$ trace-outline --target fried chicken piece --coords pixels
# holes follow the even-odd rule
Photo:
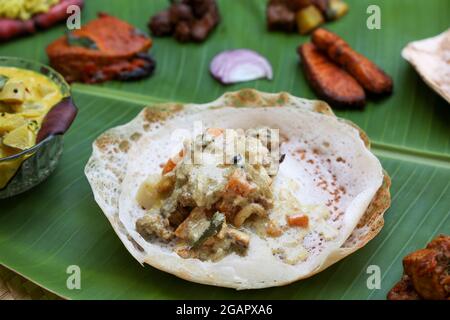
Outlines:
[[[404,272],[410,277],[416,290],[422,298],[432,300],[440,300],[450,298],[450,276],[449,272],[450,264],[450,237],[443,236],[439,236],[430,243],[426,248],[413,253],[407,256],[403,260]]]
[[[344,70],[338,66],[316,48],[314,44],[308,43],[302,45],[297,49],[300,55],[305,73],[310,84],[318,95],[333,106],[338,107],[348,107],[359,108],[365,106],[365,93],[363,89],[353,77]]]
[[[169,36],[173,35],[178,42],[187,42],[191,41],[200,42],[204,41],[216,27],[220,21],[220,16],[219,9],[215,0],[183,0],[179,2],[173,2],[169,8],[157,14],[151,18],[148,26],[154,36]]]
[[[296,12],[312,4],[316,0],[270,0],[267,6],[269,7],[275,5],[280,5],[284,6],[291,11],[295,13]]]
[[[427,248],[419,250],[410,254],[403,259],[403,264],[405,276],[388,294],[388,299],[396,300],[410,296],[414,296],[414,294],[404,294],[404,292],[409,291],[412,287],[420,298],[428,300],[441,300],[450,299],[450,236],[441,235],[428,244]]]
[[[421,298],[415,289],[409,277],[410,276],[404,275],[400,281],[394,286],[388,294],[387,298],[389,299],[387,300],[421,300]]]
[[[99,14],[99,18],[90,22],[81,28],[70,33],[71,37],[77,39],[80,43],[74,44],[69,42],[68,35],[56,40],[47,47],[47,52],[52,66],[63,75],[68,82],[78,81],[88,83],[96,83],[114,79],[119,80],[132,80],[142,78],[151,74],[155,67],[155,62],[147,53],[152,44],[152,40],[147,36],[128,23],[106,14]]]
[[[319,28],[312,33],[312,41],[316,46],[327,54],[329,58],[344,68],[369,92],[377,95],[390,94],[393,89],[393,81],[387,74],[366,57],[352,49],[344,40],[335,34],[322,28]]]
[[[296,26],[295,19],[295,13],[293,12],[283,4],[274,4],[267,6],[267,25],[268,29],[274,31],[278,31],[293,32]]]
[[[174,25],[172,25],[170,13],[170,9],[168,9],[158,13],[157,15],[153,16],[148,25],[154,36],[159,37],[161,37],[171,35],[174,29]]]
[[[326,16],[327,11],[329,8],[329,0],[312,0],[312,2],[322,13],[322,14]]]
[[[297,30],[296,14],[300,10],[312,4],[312,0],[271,0],[268,4],[266,10],[267,21],[267,25],[268,29],[272,31],[276,31],[293,32]]]

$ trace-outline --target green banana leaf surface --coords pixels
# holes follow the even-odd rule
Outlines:
[[[65,151],[57,169],[51,177],[35,189],[10,199],[0,201],[0,263],[62,297],[74,299],[296,299],[385,299],[387,293],[402,275],[402,257],[422,247],[439,233],[450,234],[450,106],[424,83],[411,66],[401,58],[400,52],[408,42],[437,35],[449,27],[450,5],[449,0],[347,0],[351,9],[345,17],[325,26],[343,37],[357,50],[375,62],[394,78],[394,95],[380,100],[371,100],[363,111],[335,111],[339,116],[352,120],[367,132],[372,141],[373,150],[392,178],[392,205],[385,216],[385,225],[380,234],[365,247],[314,277],[285,287],[247,291],[237,291],[191,283],[136,262],[121,243],[95,201],[83,171],[92,150],[91,145],[97,136],[107,129],[130,121],[145,106],[165,101],[206,102],[213,100],[225,92],[247,87],[269,92],[286,91],[303,98],[316,98],[300,69],[296,47],[309,40],[308,36],[266,32],[265,0],[219,0],[222,22],[212,36],[203,44],[179,44],[171,38],[155,38],[151,52],[157,62],[156,72],[151,78],[131,83],[108,82],[100,85],[73,85],[74,99],[79,108],[78,118],[65,137]],[[213,80],[209,73],[209,63],[218,52],[234,48],[251,48],[269,58],[274,70],[274,78],[225,87]],[[87,0],[82,16],[83,23],[95,18],[98,12],[107,12],[131,23],[147,32],[147,22],[152,15],[169,5],[167,0]],[[22,57],[48,63],[44,47],[65,33],[65,25],[0,45],[0,55]],[[381,30],[369,30],[366,25],[367,9],[373,3],[381,8]],[[67,267],[77,265],[81,270],[81,289],[70,290],[66,284],[68,276]],[[381,289],[369,289],[367,267],[378,265],[381,271]]]

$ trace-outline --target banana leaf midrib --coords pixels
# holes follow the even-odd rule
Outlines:
[[[371,140],[371,150],[377,155],[385,155],[396,159],[430,165],[435,165],[441,167],[450,168],[450,155],[442,153],[433,152],[391,144],[375,140]],[[111,99],[129,102],[131,107],[138,109],[140,109],[146,106],[152,106],[156,104],[161,104],[169,102],[184,103],[180,101],[170,101],[164,98],[134,93],[126,92],[114,89],[96,86],[92,86],[81,84],[76,84],[72,87],[74,92],[81,93],[98,97],[106,97]]]

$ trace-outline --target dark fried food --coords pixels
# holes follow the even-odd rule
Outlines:
[[[288,32],[294,32],[296,25],[295,17],[295,13],[288,8],[282,4],[275,4],[267,6],[267,21],[268,29],[274,31],[278,30]]]
[[[148,25],[153,35],[158,37],[165,36],[169,36],[173,35],[180,42],[187,42],[191,41],[200,42],[204,41],[216,27],[220,21],[220,16],[218,7],[215,0],[181,0],[183,1],[173,3],[168,9],[161,12],[152,17]]]
[[[268,29],[272,31],[276,31],[293,32],[297,31],[305,35],[326,21],[337,20],[346,14],[348,10],[348,6],[343,0],[270,0],[267,5],[266,12]]]
[[[341,38],[335,34],[322,28],[319,28],[312,33],[312,41],[316,46],[327,54],[329,58],[344,68],[369,92],[376,95],[389,94],[393,91],[393,82],[391,78],[371,61],[369,59],[355,51]]]
[[[114,79],[119,80],[131,80],[143,78],[151,74],[155,67],[155,62],[147,53],[152,44],[152,40],[147,36],[129,24],[114,17],[104,14],[100,14],[98,19],[92,21],[78,30],[58,39],[47,47],[47,52],[51,65],[63,75],[68,82],[78,81],[88,83],[96,83]]]
[[[441,235],[434,239],[425,249],[419,250],[410,254],[403,259],[403,265],[405,274],[401,281],[389,292],[388,299],[393,300],[403,300],[417,297],[428,300],[446,300],[450,299],[450,236]]]
[[[306,7],[312,4],[312,0],[270,0],[266,8],[267,22],[268,29],[272,31],[276,31],[293,32],[297,30],[297,26],[296,17],[297,12]]]
[[[329,4],[330,0],[311,0],[312,4],[313,3],[325,16],[329,7]]]
[[[283,1],[289,9],[295,12],[307,7],[312,4],[313,4],[314,0],[285,0]]]
[[[389,299],[387,300],[421,300],[421,299],[414,287],[409,276],[407,275],[403,275],[402,279],[394,286],[388,294],[387,298]]]
[[[359,108],[365,106],[365,93],[363,89],[353,77],[330,60],[311,43],[306,43],[299,47],[298,49],[307,78],[312,87],[320,97],[334,106],[339,107],[350,107]]]
[[[35,15],[29,20],[10,19],[4,18],[0,18],[0,42],[10,40],[16,37],[35,33],[39,29],[47,29],[60,22],[65,20],[69,15],[67,12],[67,8],[72,5],[82,7],[84,3],[84,0],[61,0],[59,3],[50,8],[48,12]]]
[[[170,16],[170,11],[168,10],[164,10],[159,13],[152,18],[149,24],[149,28],[151,29],[153,35],[157,37],[167,36],[171,35],[174,29],[174,27],[172,24]]]

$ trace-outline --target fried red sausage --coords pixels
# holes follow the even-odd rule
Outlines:
[[[76,5],[83,8],[84,0],[62,0],[61,2],[50,8],[48,12],[33,16],[30,20],[25,20],[0,18],[0,41],[6,41],[21,36],[36,33],[37,28],[46,29],[66,19],[69,15],[66,11],[69,6]]]
[[[6,19],[2,18],[4,19],[0,19],[0,41],[6,41],[22,35],[29,34],[36,32],[35,23],[31,20],[26,21],[11,19]]]
[[[48,12],[36,15],[33,19],[35,21],[35,25],[39,28],[45,29],[50,27],[68,18],[70,16],[67,12],[67,8],[72,5],[75,5],[82,8],[84,4],[84,0],[61,0],[59,3],[50,8]]]
[[[300,46],[298,49],[306,76],[311,86],[321,98],[328,102],[334,107],[347,107],[360,108],[365,105],[365,92],[359,83],[349,74],[330,60],[311,43],[307,43]]]
[[[366,57],[352,49],[344,40],[335,34],[322,28],[319,28],[312,33],[312,41],[317,47],[325,52],[329,58],[344,68],[369,92],[376,95],[389,94],[393,91],[393,81],[387,74]]]

